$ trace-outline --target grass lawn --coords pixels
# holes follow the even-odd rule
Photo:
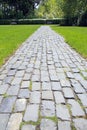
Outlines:
[[[63,36],[68,44],[83,56],[83,57],[87,58],[87,27],[65,27],[51,26],[54,31],[55,29],[55,31]]]
[[[8,25],[4,26],[0,26],[0,67],[10,55],[13,54],[13,53],[22,43],[23,42],[36,30],[37,30],[37,28],[41,26],[38,25]]]

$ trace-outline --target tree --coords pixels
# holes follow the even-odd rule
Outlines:
[[[62,11],[58,3],[58,0],[43,0],[40,4],[38,9],[36,9],[36,13],[37,17],[38,17],[42,18],[40,17],[48,19],[49,18],[55,18],[63,16],[62,15]],[[61,0],[59,0],[59,1],[60,1]]]
[[[40,0],[0,0],[0,4],[2,8],[1,9],[2,11],[1,10],[0,12],[2,12],[3,15],[3,18],[20,18],[19,14],[22,14],[22,19],[24,17],[25,18],[30,15],[34,15],[35,2],[36,3],[38,4]]]
[[[69,25],[75,24],[79,24],[79,22],[82,16],[87,9],[87,0],[63,0],[63,3],[62,10],[64,14],[64,16],[66,19],[66,23]]]

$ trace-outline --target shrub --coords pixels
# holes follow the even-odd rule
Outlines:
[[[4,25],[9,24],[20,24],[18,25],[22,24],[20,25],[33,24],[60,24],[64,21],[66,20],[63,18],[58,18],[56,19],[19,19],[17,20],[13,19],[7,20],[8,19],[3,20],[0,20],[0,24]]]
[[[79,21],[78,25],[81,26],[87,26],[87,11],[85,11],[79,20]]]

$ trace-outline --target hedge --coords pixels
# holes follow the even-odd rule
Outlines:
[[[58,18],[56,19],[22,19],[14,20],[16,19],[10,20],[5,20],[7,19],[3,20],[5,19],[1,20],[0,21],[1,26],[2,25],[5,25],[8,24],[6,25],[10,24],[8,25],[13,24],[20,24],[18,25],[22,24],[20,25],[33,24],[60,24],[65,20],[62,18]]]

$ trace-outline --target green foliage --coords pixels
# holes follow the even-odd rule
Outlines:
[[[65,39],[68,44],[78,52],[84,57],[87,58],[87,28],[81,27],[65,27],[51,26],[53,30],[54,30],[64,36]]]
[[[59,4],[60,0],[59,1],[58,3],[58,0],[43,0],[39,6],[38,10],[37,8],[36,11],[36,16],[40,18],[50,19],[60,17],[64,16],[63,15],[63,14],[60,7],[60,2]]]
[[[87,26],[87,11],[85,12],[84,12],[79,20],[79,21],[78,25],[83,26]]]
[[[45,24],[45,19],[19,19],[17,23],[20,24]]]
[[[76,25],[79,25],[79,22],[82,17],[82,16],[84,13],[85,11],[86,13],[87,7],[87,0],[63,0],[63,3],[61,7],[63,12],[64,12],[64,17],[65,17],[67,21],[66,21],[65,25],[74,25],[72,24]],[[85,16],[83,19],[84,22],[85,18]]]
[[[0,18],[7,19],[12,18],[10,19],[14,18],[12,19],[16,18],[14,19],[22,18],[26,18],[28,16],[34,15],[34,7],[36,2],[33,0],[1,0],[0,3],[0,11],[1,9],[0,14]]]
[[[30,25],[32,26],[28,26],[24,25],[24,26],[19,25],[21,26],[15,25],[11,25],[9,26],[0,26],[0,65],[4,63],[8,56],[9,57],[12,53],[13,55],[13,53],[21,44],[25,39],[26,41],[26,37],[27,38],[39,27],[41,26],[36,25],[38,26]]]
[[[56,18],[54,19],[25,19],[11,20],[2,20],[0,21],[0,25],[5,25],[16,24],[21,25],[34,24],[60,24],[64,21],[66,20],[63,18]]]

